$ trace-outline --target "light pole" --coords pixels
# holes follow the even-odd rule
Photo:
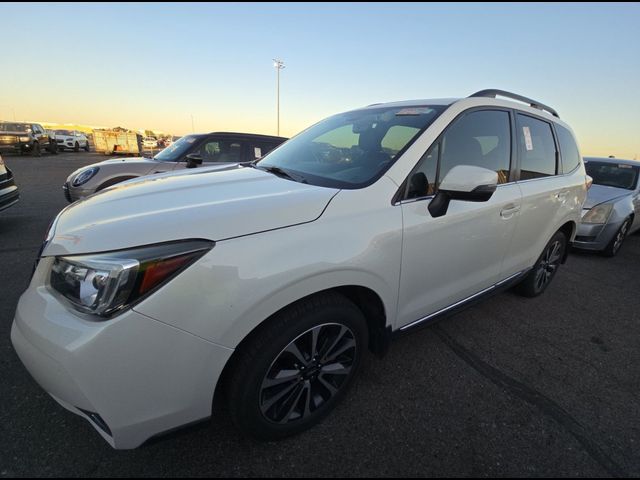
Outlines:
[[[278,59],[273,59],[274,65],[277,72],[277,134],[279,137],[280,119],[280,72],[285,66],[283,61]]]

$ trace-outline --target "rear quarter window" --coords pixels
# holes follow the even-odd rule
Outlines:
[[[558,137],[558,141],[560,148],[563,173],[568,173],[574,170],[579,166],[581,159],[578,148],[572,133],[568,129],[556,124],[556,130]]]

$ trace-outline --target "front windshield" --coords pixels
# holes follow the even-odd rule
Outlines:
[[[58,134],[66,136],[71,136],[72,134],[72,132],[68,130],[55,130],[55,133]]]
[[[174,143],[164,149],[154,157],[155,160],[169,162],[175,162],[181,160],[185,155],[187,151],[191,149],[194,144],[198,139],[198,136],[190,135],[192,136],[184,136]]]
[[[0,123],[0,131],[9,132],[29,132],[32,130],[28,124],[16,123]]]
[[[585,166],[587,175],[592,176],[594,184],[620,188],[630,190],[634,190],[637,184],[639,167],[626,164],[621,164],[604,162],[586,161]]]
[[[345,113],[333,116],[307,129],[264,157],[257,165],[258,168],[277,168],[291,173],[297,178],[311,184],[336,188],[361,188],[370,184],[382,175],[393,163],[402,151],[443,112],[446,106],[418,106],[416,107],[392,107],[368,109]]]

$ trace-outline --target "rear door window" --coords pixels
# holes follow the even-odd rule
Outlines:
[[[244,161],[243,148],[243,144],[237,140],[218,139],[216,140],[210,140],[204,143],[200,148],[200,154],[204,162],[209,163],[232,162],[232,163]]]
[[[558,173],[557,164],[557,152],[551,124],[545,121],[521,114],[517,114],[517,133],[520,162],[520,180],[527,180],[555,175]]]

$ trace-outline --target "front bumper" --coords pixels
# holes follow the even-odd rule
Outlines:
[[[621,226],[623,221],[604,224],[580,224],[578,227],[575,240],[573,246],[580,249],[599,251],[604,250],[611,241]]]
[[[15,142],[17,143],[4,143],[0,144],[0,153],[13,153],[28,152],[32,150],[33,144],[29,143]]]
[[[49,394],[65,408],[87,419],[111,446],[118,449],[135,448],[151,437],[210,416],[215,386],[223,368],[233,351],[130,310],[111,320],[98,322],[82,318],[71,312],[43,286],[36,287],[32,284],[20,299],[11,332],[12,343],[21,360],[34,378]],[[44,258],[35,275],[44,268],[42,264],[51,264]]]
[[[12,174],[9,170],[5,179],[0,180],[0,211],[8,208],[18,202],[19,198],[19,194],[18,187],[15,185]]]
[[[91,189],[83,189],[78,187],[74,187],[67,181],[62,187],[64,195],[68,202],[72,203],[78,200],[86,197],[97,192]]]

